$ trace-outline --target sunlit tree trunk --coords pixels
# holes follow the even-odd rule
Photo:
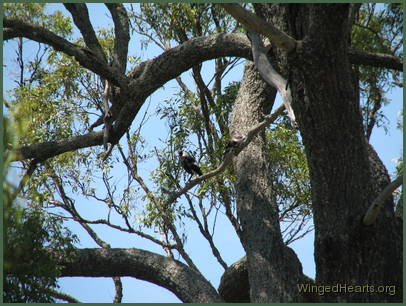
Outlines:
[[[254,139],[234,160],[234,167],[237,178],[236,190],[237,194],[237,209],[242,231],[241,240],[247,255],[251,302],[297,302],[301,301],[296,285],[302,275],[302,267],[295,253],[289,248],[284,245],[280,230],[277,207],[272,186],[271,171],[272,166],[269,161],[264,132]],[[263,119],[264,113],[272,107],[276,91],[263,81],[252,62],[246,62],[244,76],[233,110],[231,132],[244,135],[248,128],[255,125]]]

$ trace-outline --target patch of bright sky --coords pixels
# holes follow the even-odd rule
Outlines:
[[[396,123],[399,118],[399,112],[402,107],[403,95],[402,90],[396,89],[386,95],[392,102],[382,108],[390,123],[387,135],[382,129],[375,128],[371,138],[371,142],[386,166],[389,172],[393,173],[396,165],[393,160],[402,155],[402,132],[396,128]],[[163,148],[163,143],[167,138],[167,124],[155,116],[154,111],[158,105],[179,91],[175,81],[170,81],[148,98],[132,125],[133,129],[138,127],[142,116],[146,111],[150,115],[142,129],[142,135],[150,144],[147,150],[151,149],[155,146]],[[83,302],[112,302],[115,293],[112,278],[91,278],[75,277],[73,278],[61,278],[60,283],[62,291],[74,296]],[[212,255],[208,243],[201,236],[194,223],[186,223],[183,229],[188,235],[186,246],[188,253],[205,276],[217,289],[223,270]],[[172,293],[155,285],[128,277],[122,278],[124,295],[123,302],[181,302]],[[215,242],[228,266],[243,256],[244,252],[232,227],[223,217],[219,216],[217,220]],[[106,227],[96,225],[91,227],[113,247],[134,247],[165,255],[162,249],[153,243],[133,235],[129,235]],[[311,233],[303,238],[291,244],[302,263],[305,274],[311,277],[315,277],[315,267],[313,255],[313,245],[314,235]],[[16,77],[12,72],[15,65],[12,61],[17,44],[13,41],[3,42],[4,52],[4,63],[8,66],[3,70],[4,90],[10,89],[15,85],[12,80]],[[89,13],[94,28],[107,27],[113,24],[108,11],[103,4],[88,3]],[[153,58],[163,52],[152,43],[146,49],[141,47],[139,36],[133,35],[130,42],[129,55],[138,56],[143,60]],[[105,216],[108,212],[96,202],[80,199],[78,207],[85,217],[92,219],[96,217]],[[81,238],[80,247],[98,247],[82,228],[76,222],[68,222],[68,226]],[[157,167],[157,161],[142,164],[139,168],[141,177],[148,177],[151,170]],[[236,69],[225,78],[224,84],[234,80],[240,80],[242,76],[243,65],[239,65]],[[210,80],[213,70],[213,63],[209,61],[203,64],[203,76],[206,81]],[[123,168],[117,168],[112,173],[117,179],[117,185],[121,184],[126,172]],[[191,89],[195,88],[190,71],[181,74],[182,79]],[[52,11],[58,9],[70,16],[62,4],[51,4],[47,10]],[[75,27],[75,38],[80,34]],[[33,46],[33,51],[38,44],[30,42]],[[119,219],[112,213],[112,220]],[[281,103],[278,99],[275,108]]]

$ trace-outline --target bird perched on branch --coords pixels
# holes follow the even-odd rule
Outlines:
[[[192,177],[195,174],[199,176],[203,175],[203,174],[200,168],[197,164],[196,161],[188,152],[184,151],[180,151],[178,152],[181,164],[184,169],[187,173],[191,174],[191,176],[189,179],[189,181]]]
[[[245,137],[244,137],[239,134],[235,132],[235,133],[232,134],[228,143],[225,149],[225,154],[226,154],[235,148],[237,148],[245,139]]]

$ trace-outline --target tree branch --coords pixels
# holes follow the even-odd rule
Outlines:
[[[218,34],[205,37],[201,37],[190,39],[184,43],[167,51],[150,61],[144,62],[128,74],[134,80],[130,83],[132,99],[125,104],[119,113],[113,129],[117,137],[121,137],[125,132],[144,102],[147,97],[167,82],[177,77],[183,72],[204,61],[220,57],[229,56],[243,57],[252,60],[252,56],[249,42],[245,35],[239,34]]]
[[[297,41],[285,33],[279,30],[269,23],[263,20],[258,16],[243,8],[239,4],[231,3],[221,3],[220,5],[239,22],[249,29],[259,34],[261,34],[269,38],[272,43],[284,49],[288,52],[293,51],[296,47]],[[403,63],[401,59],[393,55],[377,53],[373,53],[359,50],[349,49],[349,56],[351,64],[364,65],[368,65],[378,67],[403,71]]]
[[[72,199],[67,196],[65,191],[63,185],[62,179],[54,173],[53,169],[49,169],[51,172],[51,177],[60,194],[63,201],[65,210],[67,210],[76,221],[82,219],[81,217],[75,208]],[[85,222],[79,222],[79,223],[86,231],[96,243],[101,247],[107,249],[111,248],[110,244],[109,244],[102,240],[92,228]],[[115,285],[116,292],[114,300],[114,303],[121,303],[122,297],[123,296],[122,291],[122,283],[120,277],[113,277],[113,281]]]
[[[198,269],[190,257],[184,249],[184,246],[182,240],[179,236],[175,227],[172,220],[168,217],[164,207],[169,207],[167,206],[161,206],[158,200],[153,194],[145,183],[143,179],[138,175],[137,170],[136,163],[132,168],[129,162],[124,153],[120,147],[118,147],[121,155],[125,164],[130,172],[132,177],[134,178],[144,191],[146,195],[150,195],[152,201],[154,202],[155,206],[162,218],[163,224],[165,226],[170,230],[176,243],[175,248],[183,258],[188,265],[192,268],[198,271]]]
[[[48,30],[38,25],[27,23],[20,20],[7,18],[3,18],[3,26],[11,29],[12,35],[9,34],[8,37],[25,37],[38,42],[47,44],[51,46],[56,50],[61,51],[75,58],[81,65],[102,77],[102,78],[110,80],[114,85],[125,88],[128,80],[125,75],[115,72],[112,68],[107,65],[106,61],[101,58],[98,54],[85,47],[78,46],[70,42]]]
[[[400,174],[394,181],[387,185],[374,201],[372,203],[365,215],[363,219],[363,224],[366,226],[372,225],[375,221],[385,201],[403,182],[403,174]]]
[[[275,112],[269,115],[265,116],[263,121],[248,130],[247,134],[233,151],[230,151],[226,153],[223,161],[217,168],[194,179],[189,181],[184,187],[171,195],[168,199],[166,205],[173,203],[177,198],[188,191],[192,188],[200,183],[205,180],[215,176],[224,171],[229,164],[231,163],[233,155],[238,155],[252,140],[257,134],[267,126],[275,121],[282,113],[286,106],[281,105]]]
[[[3,28],[3,39],[4,41],[15,38],[24,36],[22,32],[12,28],[6,27]],[[4,24],[2,25],[4,26]]]
[[[218,3],[222,7],[238,21],[250,30],[260,34],[264,35],[270,39],[273,44],[284,49],[288,52],[293,51],[296,47],[297,41],[282,31],[281,31],[268,22],[265,21],[256,15],[240,6],[239,4],[233,3]]]
[[[93,51],[107,64],[107,59],[105,54],[97,38],[96,34],[90,21],[87,7],[85,3],[64,3],[65,8],[71,13],[74,22],[80,31],[84,39],[86,45],[89,49]]]
[[[114,60],[113,65],[117,68],[120,73],[125,73],[126,69],[127,62],[128,46],[130,38],[129,31],[129,25],[128,16],[123,4],[119,3],[105,3],[110,12],[113,19],[114,25],[115,34],[114,49]]]
[[[291,122],[292,126],[296,127],[297,125],[292,107],[291,108],[292,99],[291,89],[287,86],[287,81],[279,74],[276,71],[272,66],[267,57],[267,50],[264,46],[262,41],[258,34],[252,32],[248,32],[247,34],[251,41],[252,47],[252,51],[255,64],[257,69],[265,81],[270,85],[279,91]]]
[[[97,132],[91,132],[84,135],[74,136],[58,141],[53,141],[33,144],[16,149],[16,154],[14,157],[13,161],[18,160],[22,160],[31,158],[35,158],[39,160],[45,160],[52,157],[66,152],[88,147],[99,145],[103,144],[103,131],[99,131]]]
[[[183,44],[167,51],[152,60],[147,61],[142,63],[128,75],[133,79],[127,90],[123,90],[123,94],[122,98],[125,103],[118,114],[110,135],[110,143],[117,143],[127,130],[147,97],[171,79],[175,78],[183,72],[201,62],[219,57],[228,56],[245,57],[243,58],[252,59],[249,41],[244,34],[219,34],[206,37],[202,37],[191,39]],[[103,144],[103,132],[90,132],[90,133],[54,142],[47,142],[34,144],[23,147],[17,150],[18,156],[14,160],[20,160],[30,158],[46,159],[62,153],[82,148],[99,145]],[[56,43],[54,40],[62,40],[61,44],[70,44],[75,49],[81,48],[68,42],[49,31],[38,27],[42,30],[54,38],[44,40]],[[30,25],[26,30],[32,30],[38,26]],[[35,34],[34,37],[38,38],[40,34]]]
[[[123,249],[119,248],[105,249],[78,249],[75,258],[70,262],[61,262],[62,267],[61,276],[104,277],[134,277],[138,279],[147,281],[167,289],[175,294],[182,302],[205,303],[222,302],[221,298],[209,282],[198,272],[182,263],[171,258],[156,254],[148,251],[137,249]]]
[[[126,102],[117,116],[117,120],[112,130],[111,141],[117,142],[129,127],[147,97],[164,84],[202,61],[225,56],[234,56],[252,59],[249,41],[244,34],[219,34],[189,40],[183,44],[167,51],[152,60],[144,62],[128,74],[133,79],[130,92],[131,98],[123,98]],[[41,42],[46,43],[61,51],[76,58],[80,64],[103,77],[111,80],[113,84],[126,84],[127,80],[124,75],[116,74],[111,67],[106,66],[97,56],[87,49],[73,44],[45,29],[37,25],[28,24],[17,20],[3,18],[4,26],[10,28],[19,35]],[[25,146],[17,150],[17,160],[32,158],[43,160],[62,153],[96,145],[101,145],[103,141],[103,132],[92,132],[87,134],[68,138],[60,141],[40,143]],[[362,56],[362,52],[357,54]]]
[[[359,65],[367,65],[376,67],[380,67],[388,69],[393,69],[399,71],[403,71],[403,61],[398,57],[392,55],[379,53],[373,53],[365,51],[358,50],[352,49],[348,50],[349,59],[352,64]]]

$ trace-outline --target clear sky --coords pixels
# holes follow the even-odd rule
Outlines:
[[[402,105],[403,97],[402,90],[396,89],[386,95],[392,101],[382,108],[389,121],[389,129],[387,133],[381,128],[375,128],[371,138],[371,142],[388,169],[393,174],[396,165],[394,161],[402,155],[402,132],[397,129],[396,125]],[[112,302],[115,293],[112,278],[80,278],[62,278],[59,282],[61,286],[60,290],[72,295],[82,302]],[[186,223],[184,230],[189,236],[187,241],[186,248],[192,258],[203,273],[217,289],[223,271],[222,267],[214,260],[207,243],[201,236],[194,224]],[[123,302],[180,302],[173,294],[164,289],[149,283],[127,277],[123,278],[124,296]],[[223,218],[218,218],[216,229],[215,241],[227,264],[230,265],[245,254],[230,224]],[[165,255],[161,248],[143,239],[125,234],[102,226],[93,226],[102,239],[111,244],[112,247],[133,247],[145,249]],[[313,232],[304,238],[291,244],[301,261],[306,275],[314,278],[315,272],[313,256]],[[148,149],[162,146],[161,140],[167,139],[166,124],[155,116],[152,116],[145,125],[142,131],[145,138],[150,142]],[[3,74],[4,90],[13,87],[13,69],[16,63],[12,63],[15,55],[16,43],[11,41],[3,44],[3,60],[6,65]],[[91,20],[95,28],[109,26],[112,22],[108,12],[102,4],[88,4]],[[155,57],[162,52],[151,43],[147,49],[142,49],[137,36],[132,36],[128,55],[139,56],[144,60]],[[151,96],[147,102],[150,102],[149,112],[153,115],[157,105],[177,91],[175,82],[171,81]],[[70,221],[69,226],[81,239],[79,247],[98,247],[81,227]],[[86,202],[81,199],[77,204],[79,209],[86,217],[93,218],[103,216],[104,212],[96,211],[92,201]],[[149,163],[140,167],[141,175],[147,175],[157,164]],[[242,64],[228,78],[228,80],[240,80],[242,75]],[[211,62],[203,66],[204,76],[208,80],[212,73]],[[118,168],[114,173],[118,186],[125,177]],[[191,72],[187,72],[182,75],[185,82],[192,84]],[[57,9],[66,12],[62,4],[53,4],[49,9]],[[143,114],[146,109],[147,103],[138,114]],[[139,117],[132,125],[136,128]],[[30,51],[26,50],[27,57]]]

